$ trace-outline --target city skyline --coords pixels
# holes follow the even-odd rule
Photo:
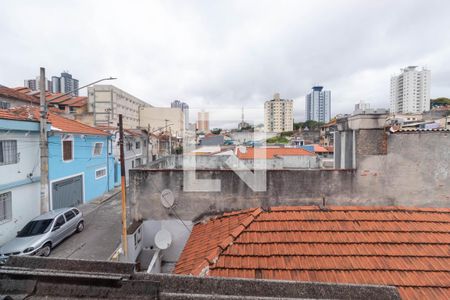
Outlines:
[[[127,4],[120,2],[102,2],[78,1],[68,12],[63,4],[46,1],[3,1],[0,5],[0,26],[6,47],[0,50],[0,84],[12,87],[21,85],[24,78],[37,73],[40,66],[45,66],[49,75],[68,68],[80,81],[80,85],[107,76],[119,77],[114,85],[155,106],[165,106],[174,99],[183,99],[192,107],[209,109],[213,107],[254,107],[276,91],[294,100],[294,118],[301,121],[304,117],[304,98],[312,85],[319,83],[333,91],[333,114],[348,112],[362,98],[376,107],[389,107],[390,77],[406,65],[421,65],[433,71],[431,98],[450,95],[450,89],[446,84],[450,68],[445,62],[450,59],[450,48],[445,42],[450,36],[446,28],[450,27],[450,21],[446,16],[450,3],[414,1],[369,3],[320,1],[309,3],[286,1],[281,5],[271,2],[236,1],[193,5],[177,1]],[[38,15],[50,12],[55,16],[51,20],[38,21]],[[43,43],[39,41],[35,31],[46,31]],[[79,25],[80,14],[90,20],[89,24]],[[24,16],[23,5],[35,13]],[[75,43],[72,37],[81,31],[83,35]],[[63,28],[52,26],[55,22],[69,24]],[[40,44],[41,51],[29,51]],[[59,37],[58,43],[54,43],[55,36]],[[115,22],[120,18],[127,22]],[[123,42],[125,47],[116,47]]]

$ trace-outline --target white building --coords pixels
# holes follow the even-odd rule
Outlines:
[[[409,66],[401,70],[401,74],[396,76],[391,76],[390,109],[391,113],[413,113],[411,114],[420,113],[430,110],[430,71],[423,68],[422,70],[418,71],[416,66]]]
[[[279,93],[274,94],[274,99],[266,101],[264,105],[264,126],[266,132],[276,132],[293,131],[293,100],[281,99]]]
[[[96,85],[88,88],[88,111],[93,114],[93,126],[116,126],[118,122],[118,115],[123,114],[123,124],[124,128],[137,128],[139,125],[139,109],[146,107],[151,107],[151,105],[112,85]]]
[[[3,110],[0,119],[0,175],[0,216],[0,245],[15,237],[17,232],[22,229],[25,224],[35,217],[40,214],[40,162],[39,139],[39,122],[32,121],[28,120],[26,116],[16,116]]]
[[[323,90],[323,86],[314,86],[309,94],[307,94],[305,104],[306,120],[313,120],[319,122],[326,123],[330,121],[331,115],[331,91],[327,90]]]
[[[171,133],[171,135],[181,138],[183,136],[185,128],[185,115],[181,108],[155,107],[143,107],[140,111],[140,119],[139,126],[144,129],[149,129],[153,133],[157,134],[165,132]]]

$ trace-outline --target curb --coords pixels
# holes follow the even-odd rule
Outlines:
[[[102,204],[118,194],[121,193],[121,189],[120,189],[116,191],[115,191],[111,194],[108,196],[101,199],[99,199],[95,201],[91,202],[98,205]]]

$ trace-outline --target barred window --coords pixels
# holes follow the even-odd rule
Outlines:
[[[95,171],[95,175],[96,179],[98,179],[102,178],[106,176],[106,168],[101,168],[103,169],[99,169]]]
[[[17,140],[1,140],[0,143],[0,165],[14,164],[18,162],[17,144]]]
[[[73,140],[71,136],[64,138],[62,142],[63,157],[63,161],[69,161],[73,160]]]
[[[4,193],[0,194],[0,222],[5,221],[11,220],[12,218],[12,209],[11,196],[11,192],[6,192],[8,193]]]
[[[4,101],[0,101],[0,108],[3,109],[9,109],[11,105],[10,104],[9,102]]]

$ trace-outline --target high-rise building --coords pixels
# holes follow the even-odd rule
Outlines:
[[[331,116],[331,91],[327,90],[323,90],[323,86],[314,86],[309,94],[307,94],[305,104],[306,116],[306,120],[313,120],[319,122],[326,123],[330,120]]]
[[[430,110],[430,76],[431,78],[430,70],[423,69],[421,70],[417,70],[417,66],[409,66],[401,70],[401,74],[396,76],[391,77],[390,108],[391,113],[421,113]]]
[[[189,105],[186,103],[179,100],[175,100],[171,102],[171,108],[180,108],[184,114],[184,126],[187,130],[189,127]]]
[[[266,101],[264,105],[265,115],[265,122],[264,124],[266,132],[276,132],[293,131],[293,100],[280,99],[280,94],[276,93],[273,99]]]
[[[202,112],[198,112],[197,119],[197,130],[205,133],[209,131],[209,112],[201,111]]]
[[[40,80],[40,76],[37,76],[36,79],[34,79],[24,80],[24,86],[28,88],[33,91],[37,91],[41,89],[39,89]],[[47,77],[45,80],[45,90],[51,92],[53,88],[53,86],[52,81],[47,80]]]
[[[66,93],[72,91],[71,95],[76,96],[78,96],[78,92],[77,90],[79,86],[79,82],[77,79],[73,78],[71,74],[67,72],[62,72],[60,77],[54,76],[52,77],[53,87],[53,93]]]
[[[71,94],[73,96],[77,96],[79,95],[78,91],[74,91],[79,88],[79,82],[77,79],[73,78],[71,74],[67,72],[62,72],[60,77],[56,76],[52,76],[50,81],[46,79],[46,85],[45,89],[50,92],[55,93],[67,93],[74,90]],[[39,82],[39,75],[36,79],[26,80],[24,82],[24,86],[29,88],[34,91],[40,90],[38,89]]]

